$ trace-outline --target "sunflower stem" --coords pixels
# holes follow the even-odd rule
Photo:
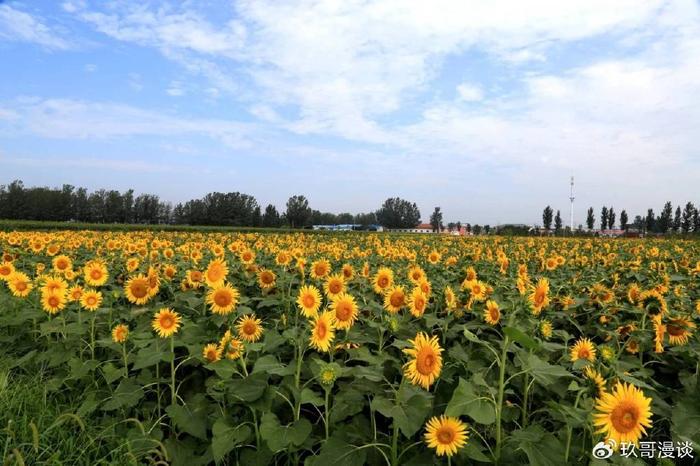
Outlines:
[[[175,382],[175,351],[174,336],[170,336],[171,360],[171,404],[176,405],[177,403],[176,387]]]
[[[567,438],[565,454],[565,463],[568,463],[568,458],[569,458],[571,442],[572,434],[573,430],[571,426],[567,426]],[[579,391],[576,398],[574,406],[574,410],[577,408],[582,392],[583,391]],[[584,436],[584,442],[585,440],[585,434]]]
[[[505,384],[505,375],[507,352],[510,342],[509,338],[506,334],[503,344],[502,353],[499,362],[499,375],[498,398],[496,408],[496,463],[498,464],[500,461],[502,442],[502,414]]]
[[[125,377],[128,378],[129,374],[128,368],[127,357],[126,346],[126,342],[122,342],[122,351],[124,366]]]
[[[94,360],[95,358],[95,322],[96,316],[93,312],[93,314],[91,322],[90,337],[91,359]]]
[[[330,397],[330,390],[326,388],[325,391],[325,410],[324,414],[325,420],[325,437],[327,441],[329,438],[329,423],[330,407],[329,403]]]

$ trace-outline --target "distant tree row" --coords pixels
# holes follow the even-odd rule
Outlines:
[[[306,228],[315,225],[356,224],[367,226],[377,224],[389,228],[411,228],[420,223],[420,212],[416,204],[396,197],[387,199],[376,212],[354,214],[348,213],[335,214],[312,209],[304,195],[296,195],[289,198],[282,213],[270,203],[262,210],[254,196],[238,192],[212,192],[200,199],[195,199],[175,205],[161,201],[158,196],[150,194],[134,195],[133,189],[123,192],[102,189],[90,193],[85,189],[66,184],[59,188],[37,187],[25,187],[22,181],[17,180],[7,185],[0,185],[0,218],[16,220],[69,221],[104,223],[137,223],[150,224],[167,223],[195,225],[249,226]],[[440,229],[442,219],[440,213]]]
[[[160,201],[158,195],[142,194],[135,197],[133,189],[123,192],[102,189],[90,193],[84,188],[76,188],[71,185],[65,184],[60,188],[37,187],[25,188],[22,181],[16,180],[6,186],[0,186],[0,218],[18,220],[71,221],[106,223],[167,223],[171,217],[171,208],[169,204]]]
[[[627,211],[622,209],[619,218],[619,229],[626,230],[633,228],[640,231],[665,234],[670,233],[700,233],[700,210],[691,202],[687,202],[683,209],[678,205],[674,211],[672,203],[668,201],[664,206],[659,215],[655,215],[654,210],[650,207],[645,215],[636,215],[631,223]],[[616,229],[617,222],[616,212],[613,207],[602,206],[600,213],[600,230]],[[542,218],[544,227],[547,231],[552,229],[553,209],[548,205],[543,211]],[[595,217],[594,208],[590,207],[587,212],[586,221],[587,230],[593,230],[595,226]],[[557,210],[554,220],[554,231],[558,234],[562,229],[561,212]]]

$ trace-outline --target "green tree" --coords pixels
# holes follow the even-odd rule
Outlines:
[[[557,210],[556,214],[554,219],[555,233],[558,234],[561,232],[562,226],[562,220],[561,215],[559,210]]]
[[[674,232],[678,233],[679,232],[681,228],[682,216],[681,207],[677,206],[674,217],[673,224],[673,228]]]
[[[440,232],[443,228],[442,219],[443,221],[443,216],[440,207],[435,207],[434,211],[431,215],[430,219],[430,223],[433,229],[433,232]]]
[[[299,228],[305,226],[311,217],[312,211],[309,206],[308,200],[302,195],[296,195],[289,198],[286,204],[286,209],[285,216],[289,225],[293,228]]]
[[[608,208],[608,227],[609,229],[613,229],[616,221],[616,214],[612,206]]]
[[[681,229],[683,233],[688,233],[694,228],[693,219],[695,208],[692,202],[687,202],[682,214]]]
[[[280,226],[280,216],[275,206],[271,204],[268,204],[265,209],[262,220],[263,227],[270,227],[275,228]]]
[[[651,232],[655,231],[656,221],[653,209],[648,209],[646,218],[645,219],[645,227],[647,232]]]
[[[543,211],[542,219],[544,228],[549,231],[551,229],[553,216],[553,209],[548,205]]]
[[[387,199],[376,213],[377,220],[383,226],[387,228],[412,228],[420,223],[420,212],[416,204],[400,198],[396,197]]]
[[[604,205],[601,210],[600,220],[601,226],[601,230],[606,230],[608,227],[608,208]]]
[[[587,212],[587,216],[586,223],[588,230],[592,230],[594,227],[595,220],[594,215],[594,211],[593,207],[589,207],[589,208]]]
[[[657,225],[657,229],[662,233],[667,233],[672,226],[673,218],[673,209],[670,201],[666,202],[658,219]]]
[[[626,231],[628,226],[628,215],[626,211],[622,210],[620,214],[620,228]]]

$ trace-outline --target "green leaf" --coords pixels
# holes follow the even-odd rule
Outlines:
[[[259,358],[254,364],[253,373],[261,372],[265,372],[271,374],[277,374],[281,371],[283,371],[286,367],[278,361],[274,355],[266,355]]]
[[[527,455],[528,460],[528,464],[535,466],[558,466],[564,463],[563,453],[565,449],[561,442],[553,435],[545,432],[541,426],[529,426],[528,428],[514,431],[511,435],[511,441],[517,443],[519,448]]]
[[[366,462],[366,449],[361,449],[336,436],[332,436],[331,438],[324,442],[319,455],[313,459],[313,466],[363,466]]]
[[[559,378],[574,377],[564,367],[550,364],[534,355],[535,354],[528,354],[525,358],[524,362],[525,366],[537,381],[544,386],[550,385],[556,382]]]
[[[312,426],[310,422],[304,418],[285,426],[281,425],[276,415],[270,412],[267,412],[263,414],[260,426],[260,432],[261,436],[267,443],[271,451],[276,452],[287,448],[290,446],[300,446],[304,442],[311,432]]]
[[[229,421],[225,419],[218,419],[214,424],[212,430],[213,434],[212,443],[212,450],[214,458],[217,463],[224,459],[226,455],[238,445],[242,444],[251,434],[251,428],[247,425],[239,425],[235,426],[231,425]]]
[[[537,349],[539,345],[534,339],[524,333],[520,330],[514,327],[505,327],[503,330],[506,335],[512,340],[518,343],[526,349],[531,350]]]
[[[268,385],[268,374],[263,372],[259,372],[242,379],[234,379],[227,382],[227,390],[229,394],[236,399],[248,402],[254,401],[261,397]]]
[[[134,364],[131,369],[133,370],[137,370],[153,366],[164,360],[165,354],[163,351],[156,351],[154,347],[148,347],[144,348],[137,353],[134,360]]]
[[[445,414],[449,416],[456,416],[467,415],[476,422],[482,424],[489,425],[495,423],[495,410],[493,405],[488,399],[478,396],[472,384],[467,380],[460,378],[458,386],[446,408]]]
[[[206,427],[207,429],[207,421],[206,412],[202,409],[192,411],[189,406],[171,405],[166,408],[166,412],[174,422],[177,427],[182,431],[201,439],[206,440],[207,436]]]
[[[101,408],[106,411],[114,410],[120,408],[127,408],[135,406],[144,395],[144,392],[141,386],[130,380],[124,379],[126,380],[122,380],[110,399]]]

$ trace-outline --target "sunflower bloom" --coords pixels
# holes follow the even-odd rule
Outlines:
[[[307,318],[312,318],[317,316],[321,303],[321,296],[320,292],[315,286],[305,285],[300,288],[298,297],[296,302],[303,315]]]
[[[119,324],[113,328],[112,333],[112,338],[115,343],[123,343],[127,340],[129,333],[129,329],[127,325],[123,324]]]
[[[221,315],[226,315],[234,311],[240,295],[237,289],[234,288],[230,285],[227,284],[220,287],[210,290],[207,295],[206,300],[210,307],[210,309],[213,313]]]
[[[178,313],[169,308],[161,308],[155,315],[152,321],[152,327],[162,339],[172,336],[177,333],[181,324],[181,318]]]
[[[428,447],[435,449],[438,456],[442,456],[446,455],[450,457],[457,453],[459,449],[465,446],[468,438],[467,426],[457,418],[443,415],[439,417],[432,417],[426,424],[426,431],[424,435],[425,441]]]
[[[328,352],[335,336],[335,326],[333,312],[327,311],[318,316],[313,323],[310,339],[310,346],[321,352]]]
[[[605,434],[607,439],[613,439],[619,446],[622,442],[638,444],[639,439],[646,434],[646,428],[652,427],[651,414],[651,398],[645,397],[643,391],[632,385],[618,382],[611,393],[603,393],[596,401],[596,406],[597,413],[593,415],[593,424],[600,429],[596,432]]]
[[[484,311],[484,320],[489,324],[493,326],[497,325],[499,322],[501,317],[501,313],[500,308],[497,302],[493,300],[488,300],[486,303],[486,308]]]
[[[336,329],[342,329],[347,330],[352,327],[357,317],[358,307],[354,297],[346,293],[340,293],[332,298],[330,306],[330,309],[333,313],[334,321]]]
[[[409,340],[413,347],[404,349],[403,352],[412,358],[404,365],[404,375],[415,385],[419,385],[428,390],[435,380],[441,374],[442,362],[441,352],[444,350],[439,346],[437,335],[429,338],[427,334],[421,332],[416,335],[415,340]]]
[[[263,331],[261,320],[256,318],[254,314],[252,315],[248,315],[241,317],[238,324],[236,326],[239,336],[242,340],[252,343],[258,341],[262,335]]]
[[[574,362],[580,359],[584,359],[590,361],[594,361],[596,357],[596,350],[593,344],[590,339],[586,338],[581,338],[574,344],[570,351],[571,360]]]

